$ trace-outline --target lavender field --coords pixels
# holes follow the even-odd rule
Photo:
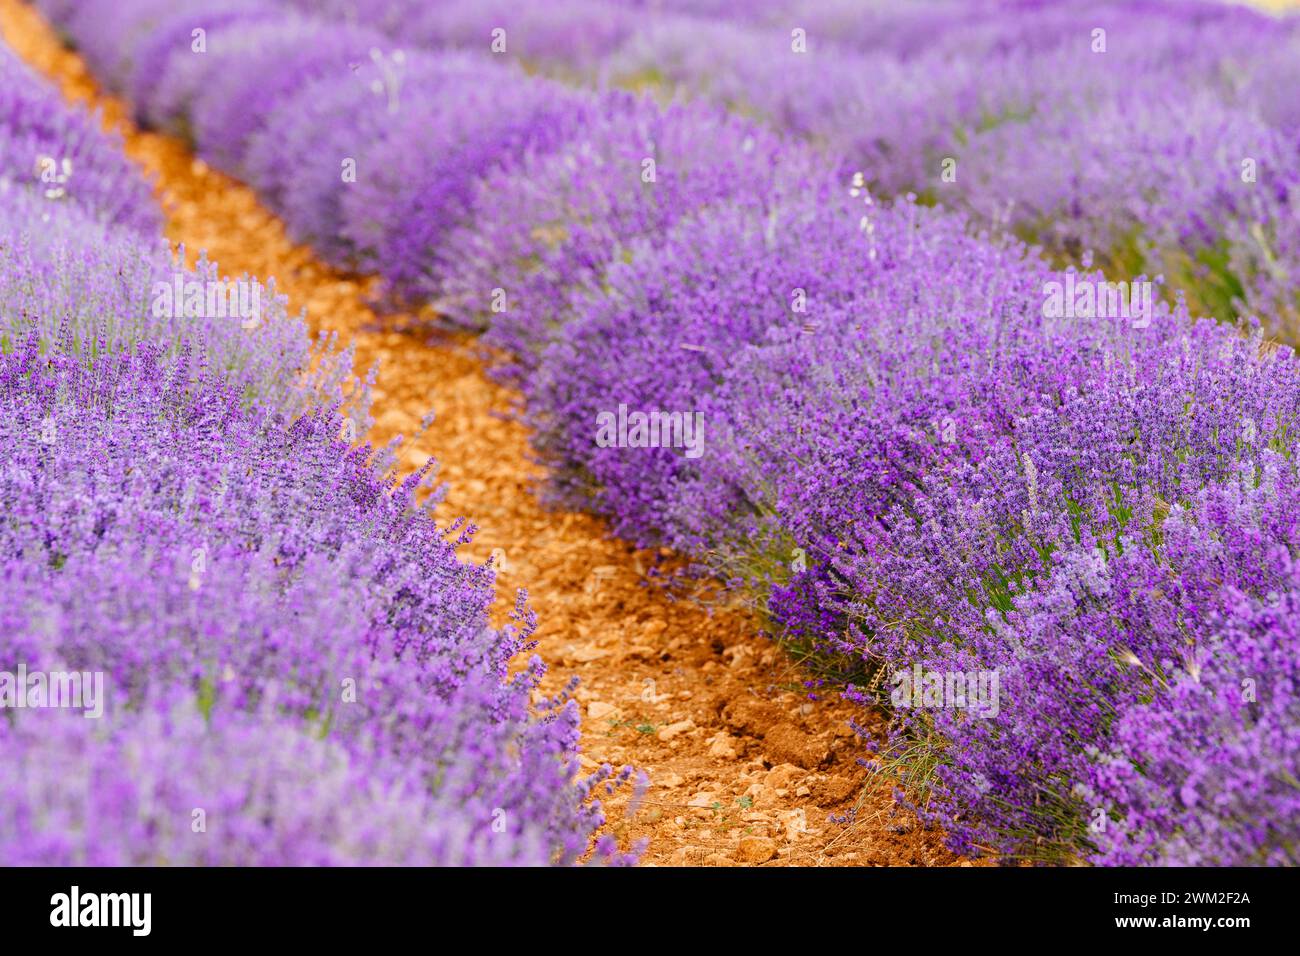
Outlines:
[[[1100,866],[1288,866],[1300,863],[1300,269],[1300,17],[1206,0],[749,0],[5,0],[12,45],[0,48],[0,863],[8,865],[1090,864]],[[426,398],[464,360],[529,450],[485,440],[487,412],[425,455],[443,412]],[[238,276],[176,224],[245,200],[185,191],[210,171],[250,187],[267,218],[232,216],[223,241],[262,257]],[[366,321],[321,324],[312,285],[359,288]],[[571,547],[554,536],[583,514],[598,518]],[[15,33],[42,21],[66,47]],[[136,140],[177,169],[140,163]]]

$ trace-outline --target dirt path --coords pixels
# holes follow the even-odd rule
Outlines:
[[[359,370],[381,360],[371,439],[378,446],[399,433],[413,435],[427,409],[436,409],[437,421],[420,443],[406,447],[403,466],[411,469],[433,454],[451,491],[440,516],[470,515],[480,528],[468,556],[480,560],[499,547],[505,553],[505,570],[499,579],[497,611],[504,618],[516,587],[526,587],[541,621],[539,652],[550,666],[548,691],[578,675],[584,718],[584,765],[630,763],[648,772],[653,785],[635,815],[625,815],[626,793],[613,798],[608,829],[622,839],[649,837],[648,864],[951,864],[960,862],[891,801],[889,780],[870,779],[856,761],[861,751],[845,724],[850,711],[839,703],[806,701],[797,690],[797,676],[746,615],[735,610],[709,613],[692,602],[673,601],[643,582],[643,574],[660,556],[607,538],[600,522],[586,515],[545,511],[527,489],[536,472],[527,460],[524,428],[503,417],[514,396],[487,380],[469,342],[401,331],[402,317],[379,318],[366,304],[367,282],[336,273],[287,239],[283,225],[260,205],[252,191],[194,159],[178,140],[136,130],[123,104],[100,94],[78,56],[65,50],[42,18],[17,0],[0,0],[0,32],[22,57],[61,86],[68,98],[96,104],[126,139],[126,152],[156,177],[170,241],[208,252],[226,274],[274,277],[294,309],[306,308],[311,326],[339,331],[342,341],[356,339]],[[856,824],[847,828],[827,819],[859,804]]]

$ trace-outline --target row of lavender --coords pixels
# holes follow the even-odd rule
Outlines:
[[[1293,179],[1300,166],[1300,113],[1290,92],[1300,80],[1300,20],[1281,21],[1243,7],[1215,2],[1096,0],[934,0],[908,4],[813,0],[728,4],[699,0],[544,3],[528,0],[314,0],[300,5],[378,27],[402,43],[495,52],[571,79],[683,91],[756,117],[820,146],[848,173],[865,169],[872,189],[891,195],[912,194],[968,212],[990,228],[1007,229],[1047,250],[1062,263],[1080,264],[1087,249],[1112,276],[1164,273],[1200,315],[1260,318],[1270,333],[1292,340],[1300,333],[1300,301],[1291,278],[1300,272],[1300,199]]]
[[[521,595],[514,626],[490,629],[493,571],[456,559],[470,528],[436,526],[421,493],[429,468],[398,485],[390,469],[394,449],[352,448],[338,437],[367,424],[367,388],[351,385],[351,356],[324,339],[312,346],[303,322],[287,316],[282,296],[248,278],[226,281],[204,260],[192,271],[174,262],[149,185],[90,114],[67,109],[61,96],[0,47],[0,494],[6,502],[0,528],[0,860],[9,865],[516,863],[570,862],[585,852],[601,811],[587,796],[609,773],[575,784],[578,715],[562,701],[530,704],[543,665],[508,677],[508,660],[529,648],[533,621]],[[256,310],[214,315],[208,291],[245,287]]]
[[[896,728],[883,754],[900,762],[920,811],[947,827],[955,846],[1039,859],[1090,858],[1099,862],[1295,863],[1300,735],[1300,668],[1295,659],[1295,436],[1300,386],[1290,354],[1163,303],[1140,277],[1142,310],[1120,318],[1096,304],[1112,290],[1096,272],[1056,272],[1016,241],[972,232],[966,218],[907,201],[874,202],[865,174],[847,188],[815,151],[701,103],[660,106],[622,91],[580,92],[472,54],[395,51],[367,28],[234,2],[138,0],[130,4],[48,4],[106,82],[131,94],[140,118],[192,137],[199,152],[252,181],[298,234],[339,264],[383,273],[398,296],[431,299],[509,353],[559,499],[608,513],[619,533],[692,552],[760,596],[791,642],[812,653],[830,687],[895,704]],[[993,694],[953,697],[956,674]]]

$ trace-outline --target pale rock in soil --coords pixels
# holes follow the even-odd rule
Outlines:
[[[695,729],[695,724],[689,717],[687,719],[662,727],[657,731],[657,736],[660,741],[667,742],[680,735]]]
[[[709,739],[709,748],[708,752],[711,757],[726,759],[734,759],[737,755],[736,740],[724,732],[720,732]]]
[[[730,658],[730,662],[729,666],[733,668],[739,668],[744,666],[752,655],[751,649],[744,645],[735,645],[725,649],[723,653],[723,658]]]
[[[671,861],[672,865],[679,866],[688,865],[699,862],[703,852],[702,848],[691,846],[683,846],[676,849],[673,854]]]
[[[787,839],[792,841],[802,838],[808,831],[806,814],[803,808],[785,811],[778,814],[778,819],[785,830]]]
[[[751,798],[753,807],[761,810],[775,808],[779,802],[774,789],[768,787],[761,783],[754,783],[746,790],[744,795]]]
[[[775,841],[767,837],[753,836],[746,836],[740,840],[735,858],[742,862],[750,864],[760,864],[770,860],[777,855],[777,847]]]
[[[772,768],[767,774],[764,780],[764,786],[773,789],[782,789],[786,788],[797,779],[805,775],[800,768],[788,763],[783,763]]]
[[[588,663],[610,656],[610,651],[588,646],[581,646],[575,647],[571,645],[561,651],[562,660],[572,663]]]
[[[599,720],[608,717],[618,712],[618,707],[605,702],[592,700],[587,707],[588,717],[594,720]]]

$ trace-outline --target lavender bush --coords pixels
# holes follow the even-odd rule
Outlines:
[[[815,664],[809,689],[893,708],[879,758],[903,773],[904,797],[958,849],[1016,859],[1112,863],[1295,863],[1294,787],[1300,772],[1292,631],[1297,363],[1264,336],[1295,329],[1295,109],[1267,80],[1290,75],[1296,24],[1221,5],[1035,3],[883,5],[765,3],[731,16],[711,0],[619,5],[598,19],[578,3],[563,12],[601,26],[576,49],[541,25],[531,5],[338,1],[323,8],[337,27],[288,7],[195,6],[227,19],[210,60],[195,60],[156,4],[142,2],[89,57],[116,84],[131,74],[135,47],[164,77],[143,115],[194,137],[198,151],[252,180],[296,232],[337,263],[384,274],[394,292],[486,334],[524,394],[556,499],[607,513],[622,535],[681,548],[754,598],[780,633]],[[493,732],[539,734],[542,763],[567,753],[564,709],[533,723],[500,667],[528,630],[482,638],[476,584],[434,594],[380,559],[371,524],[376,471],[342,485],[372,490],[323,517],[295,497],[303,472],[286,470],[274,521],[213,535],[216,571],[199,588],[230,587],[229,604],[274,621],[279,611],[242,595],[251,577],[277,581],[285,601],[325,607],[296,574],[308,565],[326,582],[343,566],[380,585],[355,601],[358,637],[398,699],[424,671],[387,675],[409,640],[447,710],[411,711],[382,732],[369,719],[329,727],[350,760],[465,761],[475,786],[514,792],[553,855],[570,859],[593,821],[535,809],[574,801],[559,781],[542,796],[477,751],[426,753],[406,731],[482,708],[507,717]],[[101,653],[148,711],[154,686],[182,686],[248,720],[275,678],[281,714],[317,727],[325,693],[353,645],[326,643],[286,680],[272,631],[249,660],[216,629],[202,650],[178,644],[159,662],[121,642],[66,650]],[[620,408],[699,417],[696,445],[600,440],[599,421]],[[323,454],[336,419],[327,405],[286,429],[326,489],[361,464],[341,447]],[[697,97],[665,104],[629,91],[572,92],[491,56],[499,17],[509,61]],[[902,677],[992,674],[998,696],[979,702],[894,698]],[[186,572],[127,550],[185,599]],[[59,11],[73,36],[91,32],[97,14]],[[425,49],[362,48],[371,30]],[[1193,317],[1256,315],[1240,329]],[[1133,284],[1105,306],[1106,276]],[[41,568],[74,559],[43,551]]]
[[[286,218],[295,237],[313,244],[330,262],[351,265],[358,254],[347,234],[342,176],[347,160],[356,163],[362,151],[383,138],[394,123],[401,103],[417,96],[435,98],[445,89],[470,87],[485,76],[483,64],[472,57],[408,58],[400,51],[374,48],[353,73],[320,79],[270,106],[266,128],[253,137],[247,148],[247,174],[273,208]],[[358,181],[370,171],[357,164]],[[374,230],[356,229],[367,237]],[[371,212],[361,207],[368,223]],[[395,207],[389,204],[383,207],[391,214]]]
[[[976,464],[926,476],[925,492],[891,510],[879,527],[854,532],[843,550],[860,558],[835,556],[833,562],[855,585],[855,606],[871,653],[938,671],[997,670],[1001,676],[1001,711],[990,720],[951,710],[903,710],[904,737],[943,739],[932,754],[935,780],[931,810],[947,823],[957,843],[1032,856],[1079,852],[1091,845],[1072,792],[1090,748],[1106,749],[1111,723],[1145,704],[1154,691],[1139,678],[1194,669],[1199,633],[1213,625],[1215,604],[1224,589],[1262,583],[1242,554],[1226,578],[1218,567],[1179,567],[1164,534],[1165,516],[1195,504],[1204,489],[1246,470],[1259,476],[1280,452],[1292,457],[1288,436],[1297,413],[1296,364],[1218,328],[1202,326],[1155,348],[1113,358],[1110,372],[1086,390],[1070,389],[1059,404],[1018,422],[1012,439]],[[1185,577],[1181,584],[1160,583],[1165,561]],[[1267,535],[1265,549],[1287,549],[1289,541]]]
[[[292,0],[300,9],[338,21],[362,23],[404,43],[437,50],[456,49],[489,53],[498,59],[580,73],[587,71],[624,41],[644,13],[593,0],[556,0],[546,3],[513,0],[299,0]]]
[[[524,854],[524,862],[570,861],[587,849],[587,833],[600,821],[598,804],[577,812],[582,794],[574,786],[577,713],[573,705],[533,717],[528,698],[543,670],[539,660],[513,679],[505,671],[510,658],[528,647],[533,619],[520,599],[517,628],[488,629],[491,570],[462,564],[454,556],[468,529],[438,527],[426,513],[438,496],[415,503],[428,468],[401,482],[371,468],[366,448],[350,449],[334,437],[342,424],[335,415],[311,414],[290,423],[243,412],[230,386],[201,369],[180,366],[167,375],[154,348],[100,359],[92,370],[57,352],[38,362],[34,340],[2,362],[6,499],[11,503],[0,537],[6,583],[5,670],[71,670],[104,673],[110,712],[123,721],[157,695],[187,689],[192,703],[210,713],[219,707],[235,712],[272,706],[275,715],[296,717],[302,735],[331,740],[361,760],[392,764],[460,810],[454,821],[438,816],[452,842],[471,832],[518,845],[488,857]]]
[[[0,743],[9,769],[0,821],[0,856],[8,865],[237,865],[541,865],[549,861],[548,847],[537,834],[493,834],[457,801],[431,795],[420,776],[390,762],[370,760],[279,716],[269,707],[251,714],[216,706],[207,714],[191,696],[147,702],[138,713],[101,722],[60,711],[38,712],[0,731]]]
[[[462,519],[445,528],[434,522],[433,462],[403,481],[392,472],[398,449],[352,444],[366,427],[367,385],[350,386],[351,357],[325,340],[313,347],[274,289],[243,278],[266,298],[254,324],[181,307],[158,290],[220,281],[206,258],[190,271],[138,226],[158,219],[152,204],[139,223],[118,222],[114,195],[99,206],[91,190],[76,205],[12,181],[0,193],[0,275],[5,317],[0,327],[0,479],[7,507],[0,525],[0,572],[6,597],[0,617],[0,668],[5,676],[75,672],[103,683],[87,713],[53,709],[22,687],[25,703],[0,721],[0,758],[8,768],[0,826],[0,855],[13,864],[537,864],[627,860],[609,840],[591,845],[603,817],[593,789],[626,780],[629,770],[578,777],[576,704],[534,697],[545,666],[534,656],[518,671],[510,662],[531,649],[535,621],[520,591],[512,625],[489,627],[494,572],[456,556],[473,531]],[[45,128],[77,130],[86,169],[111,169],[116,144],[94,133],[94,118],[55,112]],[[19,155],[34,142],[22,124],[0,127],[0,155]],[[24,100],[66,112],[51,92]],[[135,171],[116,154],[123,178]]]
[[[97,117],[65,108],[58,92],[42,82],[6,48],[0,47],[0,189],[21,189],[37,193],[52,204],[75,205],[102,222],[123,225],[151,235],[161,227],[161,217],[152,199],[150,187],[123,155],[114,139],[101,131]]]
[[[519,167],[486,178],[474,204],[475,226],[459,230],[445,241],[439,257],[447,263],[442,309],[460,321],[491,321],[487,341],[513,357],[517,368],[534,369],[540,352],[571,313],[567,302],[575,289],[600,292],[606,267],[629,252],[635,240],[657,241],[680,218],[709,207],[737,201],[763,204],[772,190],[793,189],[796,182],[812,180],[816,167],[809,156],[746,122],[732,120],[712,110],[683,105],[661,109],[649,101],[613,93],[582,134],[551,152],[530,155]]]
[[[405,94],[401,106],[376,141],[358,152],[357,163],[366,172],[342,198],[343,234],[355,247],[360,268],[383,274],[399,297],[427,300],[437,292],[439,275],[430,273],[436,250],[451,230],[467,218],[478,180],[495,171],[508,176],[518,156],[544,152],[586,121],[586,100],[544,81],[527,82],[513,71],[501,70],[453,78],[434,95],[421,97],[416,89]]]
[[[694,3],[639,5],[576,13],[605,40],[600,61],[587,50],[569,51],[530,19],[530,3],[491,4],[462,31],[460,4],[440,5],[430,14],[442,27],[413,27],[421,18],[403,3],[340,1],[338,10],[427,45],[485,49],[493,25],[544,49],[534,60],[594,80],[683,91],[761,118],[826,150],[843,173],[867,169],[872,187],[895,195],[908,191],[977,213],[988,226],[1012,229],[1076,266],[1087,249],[1113,274],[1162,271],[1201,308],[1222,319],[1247,314],[1266,319],[1275,333],[1294,335],[1298,309],[1293,295],[1276,293],[1277,275],[1294,272],[1296,261],[1276,234],[1290,229],[1285,171],[1296,167],[1294,110],[1276,95],[1296,60],[1297,23],[1218,3],[924,3],[898,7],[859,2],[746,4],[743,14]]]

